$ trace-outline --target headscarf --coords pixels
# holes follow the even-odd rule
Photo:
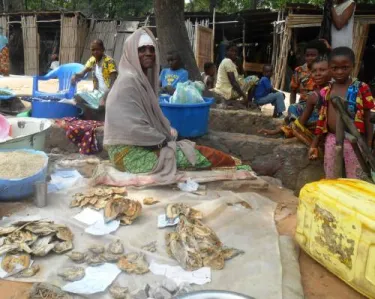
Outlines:
[[[171,129],[170,124],[163,114],[159,105],[158,97],[159,77],[159,53],[157,43],[151,31],[146,28],[141,28],[134,32],[125,42],[122,57],[119,64],[119,75],[109,93],[106,104],[106,112],[104,134],[104,145],[113,145],[155,146],[167,141],[168,145],[161,149],[157,165],[153,171],[159,174],[162,181],[174,181],[177,170],[176,165],[176,147],[178,146],[184,153],[190,162],[195,166],[196,158],[194,148],[195,144],[187,140],[176,142],[174,137],[171,134]],[[143,72],[138,55],[138,48],[146,43],[150,43],[150,39],[155,48],[155,63],[153,68],[149,70],[147,77]]]

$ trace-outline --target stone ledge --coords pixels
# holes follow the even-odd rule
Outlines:
[[[267,116],[263,115],[259,112],[240,110],[232,110],[214,109],[210,109],[210,113],[209,126],[210,130],[226,132],[247,134],[256,135],[260,129],[274,129],[282,124],[283,120],[274,118]]]

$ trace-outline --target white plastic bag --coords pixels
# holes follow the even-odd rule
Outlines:
[[[177,87],[173,95],[170,100],[170,103],[181,104],[190,104],[203,103],[204,101],[202,95],[203,90],[201,90],[201,86],[200,86],[199,82],[194,82],[188,81],[186,82],[177,84]]]

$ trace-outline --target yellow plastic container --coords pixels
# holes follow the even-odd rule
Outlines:
[[[305,185],[301,191],[297,215],[296,240],[304,251],[330,271],[361,293],[370,298],[375,298],[375,185],[358,180],[344,179],[337,180],[324,180]]]

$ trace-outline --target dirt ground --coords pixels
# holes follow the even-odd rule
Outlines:
[[[301,251],[299,261],[305,295],[305,299],[360,299],[365,298],[328,271],[304,253]],[[296,211],[298,200],[294,195],[292,191],[272,185],[267,191],[256,191],[278,203],[275,217],[278,230],[281,235],[286,235],[293,236],[296,226]],[[20,283],[0,280],[0,294],[1,299],[28,299],[27,295],[31,285],[27,283]],[[0,203],[0,218],[4,216],[8,216],[15,212],[26,208],[31,203],[27,201],[26,202],[4,203]],[[253,190],[242,190],[238,192],[255,191]]]

